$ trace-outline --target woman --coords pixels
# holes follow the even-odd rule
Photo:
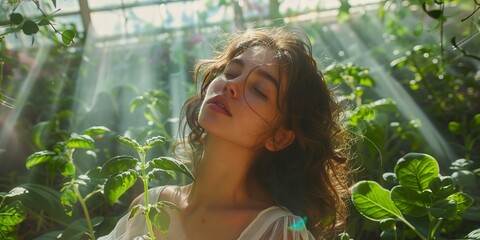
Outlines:
[[[179,146],[191,150],[196,181],[186,186],[170,186],[151,189],[149,194],[154,201],[168,201],[177,205],[177,210],[171,210],[169,231],[165,233],[155,230],[156,239],[316,239],[332,237],[346,219],[346,207],[343,201],[348,193],[349,180],[344,128],[339,124],[341,111],[317,67],[308,42],[282,28],[248,30],[232,36],[225,49],[217,54],[214,59],[200,62],[196,67],[195,80],[201,79],[198,93],[186,101],[182,113],[184,121],[183,133],[188,135]],[[123,218],[107,238],[128,239],[146,234],[144,215],[138,214],[131,219]],[[137,205],[144,196],[139,196],[132,205]]]

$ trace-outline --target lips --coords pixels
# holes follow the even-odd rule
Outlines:
[[[225,98],[219,95],[218,95],[208,100],[208,102],[206,103],[213,105],[211,106],[215,108],[218,110],[223,111],[226,115],[231,116],[232,116],[227,102]]]

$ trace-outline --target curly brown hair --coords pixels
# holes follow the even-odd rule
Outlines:
[[[209,84],[222,73],[229,62],[250,47],[261,46],[276,52],[280,64],[281,72],[287,74],[286,92],[276,105],[282,113],[282,121],[286,128],[295,132],[295,141],[284,149],[274,152],[266,151],[255,161],[249,173],[257,184],[265,190],[275,204],[286,207],[296,215],[307,217],[306,227],[318,238],[328,238],[343,226],[347,217],[347,207],[345,202],[348,197],[351,177],[348,161],[348,133],[341,123],[343,110],[337,102],[334,94],[325,83],[322,73],[317,69],[317,64],[312,54],[312,49],[308,38],[296,32],[291,32],[283,28],[263,28],[247,30],[232,35],[224,49],[216,53],[213,59],[201,61],[196,65],[194,78],[196,84],[200,83],[198,92],[184,104],[181,115],[184,138],[182,143],[189,147],[193,156],[200,156],[206,136],[205,130],[198,123],[199,110]],[[199,157],[195,157],[193,165],[195,169]]]

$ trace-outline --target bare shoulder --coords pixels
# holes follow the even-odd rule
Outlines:
[[[176,203],[181,199],[183,194],[181,193],[185,192],[184,188],[187,186],[177,186],[171,185],[173,186],[167,186],[155,187],[161,191],[157,200],[158,201],[166,201]],[[143,203],[144,197],[144,193],[141,193],[131,202],[130,209],[139,204]]]

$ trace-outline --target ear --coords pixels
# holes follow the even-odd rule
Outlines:
[[[282,127],[278,130],[277,130],[273,137],[270,138],[266,141],[265,146],[266,149],[273,152],[281,150],[285,148],[291,144],[294,141],[295,137],[295,133],[291,130],[286,129]]]

